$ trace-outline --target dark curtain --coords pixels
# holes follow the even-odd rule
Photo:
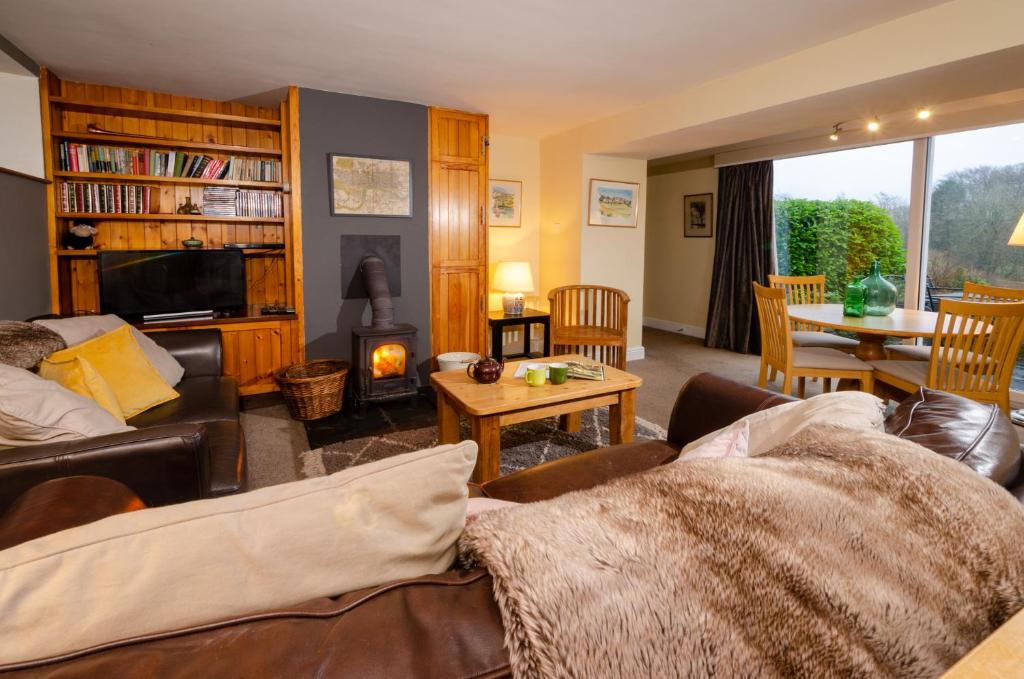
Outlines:
[[[772,272],[773,188],[773,163],[768,161],[720,168],[718,178],[718,197],[717,230],[712,281],[705,338],[706,346],[746,353],[760,353],[760,331],[751,282],[755,281],[767,286],[767,277]]]

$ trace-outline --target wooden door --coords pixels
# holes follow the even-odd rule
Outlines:
[[[488,156],[487,142],[488,116],[431,108],[430,113],[430,251],[431,273],[431,342],[433,355],[453,351],[470,351],[484,355],[487,351],[487,252],[486,201]]]

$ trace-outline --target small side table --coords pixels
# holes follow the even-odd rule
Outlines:
[[[524,325],[524,354],[503,358],[524,357],[530,357],[531,329],[533,324],[540,324],[544,326],[544,347],[542,356],[546,357],[551,355],[550,313],[527,308],[522,315],[514,316],[506,316],[503,311],[491,311],[488,315],[488,322],[491,332],[492,356],[497,360],[502,360],[503,334],[505,328]]]

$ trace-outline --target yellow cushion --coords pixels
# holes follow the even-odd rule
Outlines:
[[[56,361],[51,359],[44,360],[39,367],[39,376],[58,383],[71,391],[94,401],[121,422],[125,423],[125,417],[115,394],[106,381],[96,370],[88,360],[81,356],[75,356]]]
[[[75,357],[85,358],[105,380],[115,395],[124,417],[128,419],[151,408],[174,399],[180,396],[160,375],[146,357],[138,343],[132,335],[130,326],[123,325],[118,328],[95,338],[51,355],[43,363],[59,363]]]

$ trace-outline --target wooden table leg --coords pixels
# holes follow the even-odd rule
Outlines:
[[[635,413],[635,388],[619,392],[619,402],[609,407],[609,422],[610,444],[615,445],[621,443],[632,442],[634,435]]]
[[[559,416],[559,429],[568,433],[575,433],[580,431],[581,427],[581,412],[575,412]]]
[[[878,360],[885,360],[887,356],[884,346],[885,336],[865,333],[858,333],[858,339],[859,343],[855,349],[854,354],[857,358],[863,361]]]
[[[458,413],[453,406],[451,401],[440,388],[436,390],[437,400],[438,423],[439,433],[439,443],[443,444],[454,443],[458,443],[460,439],[459,417]]]
[[[500,476],[500,425],[498,416],[487,416],[481,417],[471,416],[472,439],[478,444],[478,458],[471,478],[473,482],[480,483],[487,482]]]

